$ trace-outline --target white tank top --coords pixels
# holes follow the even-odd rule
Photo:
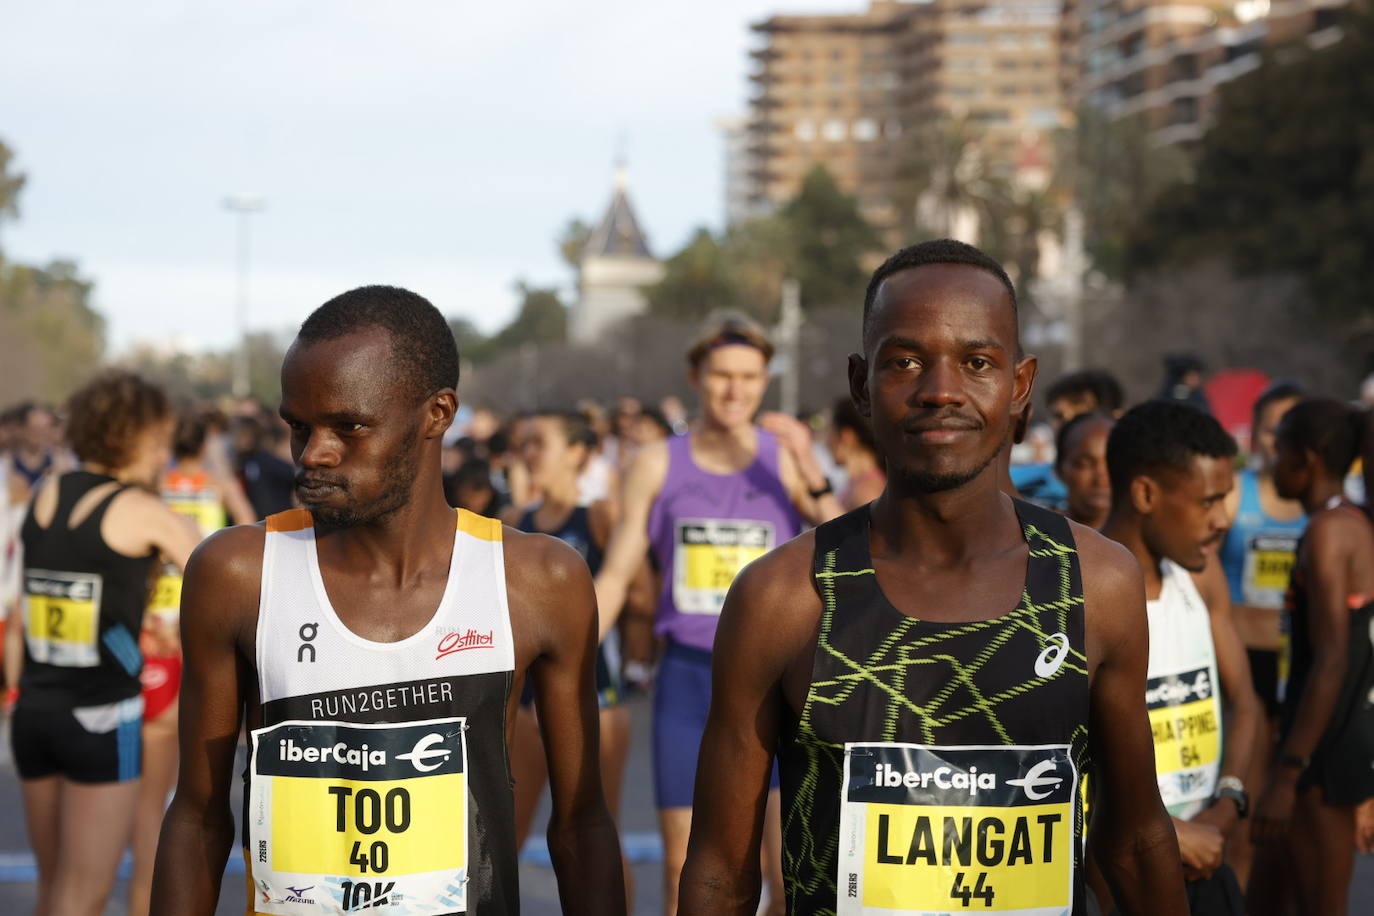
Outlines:
[[[1161,566],[1163,585],[1159,598],[1148,602],[1149,651],[1146,699],[1154,740],[1158,781],[1162,799],[1171,814],[1186,821],[1207,807],[1215,794],[1220,768],[1222,746],[1220,692],[1209,612],[1187,570],[1166,559]]]
[[[268,518],[256,647],[262,726],[253,731],[245,824],[255,912],[277,916],[313,916],[366,910],[377,914],[507,912],[518,906],[518,880],[505,724],[514,666],[500,523],[459,509],[447,586],[432,619],[411,636],[393,643],[370,642],[347,629],[333,610],[321,575],[312,517],[301,509]]]

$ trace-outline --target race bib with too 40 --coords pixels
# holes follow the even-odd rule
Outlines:
[[[846,743],[837,876],[838,916],[919,916],[971,912],[1054,916],[1073,911],[1075,802],[1078,776],[1067,745],[946,747],[890,743]]]
[[[288,916],[368,912],[431,914],[460,912],[465,910],[467,855],[466,721],[458,717],[394,724],[288,721],[253,731],[251,792],[248,810],[249,857],[258,913]]]

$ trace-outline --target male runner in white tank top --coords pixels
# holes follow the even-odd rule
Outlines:
[[[1102,532],[1131,550],[1144,572],[1150,640],[1146,696],[1156,754],[1156,767],[1161,796],[1173,819],[1182,857],[1191,912],[1196,916],[1245,913],[1243,892],[1223,859],[1227,840],[1248,813],[1249,802],[1242,779],[1248,766],[1262,712],[1251,682],[1245,648],[1232,620],[1229,590],[1217,554],[1227,523],[1225,499],[1233,484],[1234,441],[1212,416],[1178,402],[1151,401],[1129,410],[1114,426],[1108,440],[1107,459],[1113,492],[1112,509]]]
[[[226,529],[204,542],[186,570],[182,607],[184,662],[180,784],[163,826],[152,896],[153,916],[211,915],[234,836],[229,790],[241,721],[246,714],[251,737],[244,825],[251,913],[294,916],[347,912],[505,915],[519,912],[508,744],[524,677],[533,674],[554,803],[547,836],[565,913],[622,914],[625,908],[619,845],[597,775],[598,735],[593,670],[597,641],[595,600],[588,568],[573,550],[550,536],[524,534],[447,506],[441,485],[440,444],[457,408],[458,353],[442,315],[421,296],[391,287],[364,287],[332,299],[308,318],[282,364],[282,414],[291,429],[297,496],[306,509],[281,513],[260,524]]]

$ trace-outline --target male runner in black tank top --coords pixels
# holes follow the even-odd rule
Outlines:
[[[180,783],[162,828],[152,898],[153,916],[208,916],[214,911],[235,828],[228,795],[243,715],[255,730],[268,716],[259,695],[261,666],[328,673],[328,657],[307,643],[346,628],[345,639],[375,647],[409,641],[451,600],[446,589],[455,552],[455,511],[444,501],[439,448],[457,407],[458,354],[441,313],[416,294],[390,287],[366,287],[337,297],[308,318],[282,365],[283,415],[291,427],[297,496],[312,512],[319,577],[333,610],[283,645],[257,642],[265,546],[290,524],[239,526],[214,534],[196,551],[185,574],[182,609],[184,664]],[[345,872],[326,871],[324,880],[293,882],[284,897],[255,886],[250,912],[302,914],[362,910],[372,913],[455,912],[491,916],[519,913],[517,866],[506,752],[524,677],[531,668],[543,726],[553,806],[548,837],[565,913],[623,914],[625,908],[619,845],[598,778],[597,708],[592,675],[597,643],[596,610],[590,574],[577,552],[556,540],[482,522],[466,519],[503,547],[513,670],[362,692],[377,696],[370,724],[326,723],[366,749],[360,727],[396,728],[419,717],[394,718],[438,703],[433,697],[472,691],[462,728],[403,738],[404,754],[373,748],[366,762],[399,768],[411,778],[462,762],[455,806],[452,819],[468,823],[464,854],[469,866],[448,891],[465,895],[466,905],[452,909],[445,893],[419,900],[379,845],[434,811],[408,807],[384,785],[388,821],[382,831],[376,791],[369,816],[361,782],[328,784],[348,833],[370,816]],[[276,838],[252,849],[254,874],[304,871],[276,861],[317,842],[297,825],[293,848]],[[297,783],[324,783],[325,758],[277,750],[302,739],[300,730],[256,746],[271,761],[321,760],[317,773],[293,763]],[[439,642],[439,655],[472,659],[471,648],[460,628]],[[334,671],[342,687],[366,683],[367,671]],[[313,832],[332,836],[334,804],[312,787],[330,817]],[[316,715],[311,704],[288,696],[299,720]],[[459,594],[493,587],[472,577],[454,587]],[[340,705],[361,693],[335,690],[322,701]],[[267,723],[269,727],[319,728],[308,722]],[[443,748],[461,733],[462,756]],[[418,645],[433,653],[436,645],[427,634]],[[287,573],[273,569],[273,587]],[[436,832],[449,830],[441,815]]]
[[[785,858],[789,912],[800,914],[997,911],[1084,913],[1077,775],[1092,772],[1093,850],[1124,913],[1186,914],[1175,836],[1155,786],[1152,741],[1145,710],[1146,626],[1141,572],[1128,553],[1090,530],[1000,494],[997,455],[1009,439],[1009,424],[1030,398],[1037,363],[1020,352],[1013,288],[998,265],[970,246],[943,240],[905,249],[875,272],[865,309],[864,354],[850,357],[851,394],[872,425],[890,474],[886,490],[874,503],[793,540],[747,568],[730,590],[715,647],[714,700],[700,756],[692,836],[679,906],[682,915],[752,913],[758,893],[758,841],[771,760],[776,751],[783,767]]]

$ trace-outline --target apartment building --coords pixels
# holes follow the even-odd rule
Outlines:
[[[1077,54],[1063,57],[1066,72],[1078,67],[1078,97],[1114,118],[1142,116],[1156,144],[1195,145],[1215,119],[1222,85],[1259,66],[1264,47],[1279,42],[1302,41],[1317,49],[1340,40],[1339,13],[1346,0],[1067,0],[1064,33],[1077,36]]]
[[[825,164],[842,187],[857,196],[865,218],[895,241],[902,203],[909,198],[913,134],[945,117],[964,120],[993,166],[1011,175],[1028,145],[1042,149],[1033,159],[1042,162],[1049,149],[1048,133],[1065,121],[1059,57],[1060,6],[1052,0],[930,0],[918,3],[875,0],[863,11],[830,15],[777,15],[752,26],[761,43],[754,49],[745,181],[736,184],[745,201],[728,205],[734,212],[765,212],[793,197],[806,173],[817,163]]]

